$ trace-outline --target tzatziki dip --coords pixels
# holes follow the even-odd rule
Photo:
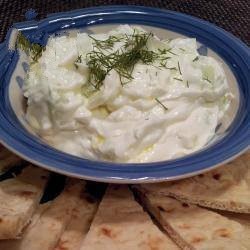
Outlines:
[[[90,159],[105,161],[132,163],[139,163],[160,161],[172,159],[192,153],[205,147],[216,135],[216,131],[229,111],[234,97],[229,88],[226,76],[220,62],[212,57],[200,55],[197,50],[197,40],[193,38],[160,39],[155,35],[137,26],[121,25],[107,33],[99,34],[91,34],[79,32],[50,37],[44,50],[32,62],[23,87],[23,92],[27,100],[26,120],[38,135],[50,145],[67,153]]]

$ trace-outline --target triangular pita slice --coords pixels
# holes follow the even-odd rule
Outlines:
[[[188,205],[187,203],[183,203],[173,198],[143,192],[143,190],[139,190],[138,194],[143,204],[169,234],[172,238],[182,249],[213,250],[246,250],[250,249],[250,230],[237,222],[210,210],[193,205]]]
[[[41,168],[34,167],[30,165],[23,170],[20,175],[14,178],[8,179],[0,182],[0,239],[5,239],[18,238],[23,229],[29,222],[34,212],[38,205],[44,190],[45,186],[47,182],[49,173]]]
[[[0,174],[4,173],[5,172],[12,167],[17,166],[15,165],[20,165],[20,164],[25,161],[23,160],[19,157],[14,154],[7,149],[1,146],[0,147]]]
[[[26,229],[20,240],[11,240],[4,242],[4,247],[0,245],[0,250],[50,250],[54,249],[60,237],[68,223],[70,219],[72,214],[72,210],[76,207],[77,201],[83,187],[83,183],[80,181],[70,180],[66,185],[64,190],[55,200],[51,201],[49,207],[43,211],[35,217],[34,222],[29,225]]]
[[[61,236],[59,241],[56,246],[55,250],[75,250],[80,249],[81,242],[82,242],[86,235],[90,227],[92,221],[96,212],[98,205],[98,200],[89,194],[84,190],[80,197],[78,198],[77,203],[75,208],[73,209],[72,214],[70,221],[65,230]]]
[[[16,250],[20,249],[20,246],[23,238],[27,237],[26,235],[28,234],[32,227],[34,227],[37,222],[44,212],[48,209],[51,204],[51,202],[46,202],[48,203],[40,204],[39,206],[35,212],[32,218],[30,223],[24,231],[22,235],[22,238],[18,239],[6,240],[1,240],[0,243],[0,249],[3,250]]]
[[[126,250],[130,249],[137,250],[150,250],[154,249],[161,250],[172,250],[179,249],[170,239],[170,238],[159,230],[154,224],[148,215],[144,212],[142,208],[134,199],[133,195],[126,185],[120,186],[110,186],[106,192],[102,201],[99,207],[96,215],[88,233],[82,245],[81,250]]]
[[[242,213],[250,213],[250,167],[243,161],[243,157],[240,157],[232,162],[209,172],[200,175],[175,182],[168,182],[140,185],[143,189],[154,193],[173,197],[184,202],[196,204],[202,206],[216,209],[225,210]]]

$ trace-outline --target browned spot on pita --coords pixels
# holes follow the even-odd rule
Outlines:
[[[60,240],[56,248],[59,250],[68,250],[68,248],[63,245],[69,241],[66,240],[62,240],[64,241]]]
[[[221,176],[221,174],[217,173],[213,175],[213,178],[216,180],[220,180]]]
[[[102,228],[101,229],[101,233],[106,236],[110,238],[113,238],[112,233],[113,232],[109,229],[104,227]]]
[[[189,225],[184,223],[184,224],[179,225],[178,227],[182,229],[190,229],[192,227]]]
[[[44,180],[48,179],[48,176],[41,176],[41,179],[45,179]]]
[[[77,219],[79,217],[75,214],[72,214],[71,218],[72,216],[72,219]]]
[[[204,176],[204,174],[199,174],[198,176],[199,178],[203,178]]]
[[[186,208],[188,208],[190,206],[186,203],[182,203],[182,206]]]
[[[31,196],[35,194],[34,192],[30,191],[21,191],[20,194],[22,196]]]
[[[237,204],[233,201],[230,201],[230,205],[235,207],[236,205]]]
[[[229,238],[230,237],[230,233],[226,228],[222,228],[217,230],[216,229],[215,233],[220,236],[225,238]]]
[[[72,212],[72,209],[68,208],[65,210],[66,215],[68,215],[72,214],[73,210]]]
[[[203,237],[195,236],[197,237],[193,237],[193,240],[192,238],[191,243],[196,244],[194,243],[199,243],[205,240],[205,238]]]
[[[4,219],[0,218],[0,223],[4,221],[2,220]]]
[[[163,239],[159,237],[155,237],[153,238],[152,238],[148,240],[148,244],[147,245],[149,246],[150,250],[158,250],[160,249],[160,245],[162,244]]]
[[[72,212],[77,213],[79,212],[78,208],[73,208]]]

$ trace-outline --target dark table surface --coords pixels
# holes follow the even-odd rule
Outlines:
[[[34,9],[38,14],[37,18],[43,18],[49,13],[59,12],[88,7],[104,5],[118,4],[141,5],[155,7],[177,11],[195,16],[201,18],[217,25],[232,33],[243,41],[248,45],[250,45],[250,0],[91,0],[93,1],[87,0],[0,0],[0,40],[2,42],[8,29],[14,22],[25,21],[25,12],[29,9]]]

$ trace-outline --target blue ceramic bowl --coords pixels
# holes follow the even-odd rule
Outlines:
[[[235,37],[221,29],[207,22],[179,13],[144,7],[120,6],[110,6],[77,10],[70,12],[54,14],[41,21],[31,21],[15,24],[8,34],[5,42],[0,45],[0,141],[8,148],[27,160],[47,169],[67,175],[87,179],[106,182],[127,183],[154,182],[184,178],[209,170],[232,159],[250,147],[250,52],[248,47]],[[145,25],[156,33],[165,34],[169,37],[183,36],[194,37],[201,45],[199,50],[201,54],[209,53],[215,55],[222,62],[228,77],[234,85],[239,97],[236,115],[228,129],[216,140],[204,149],[190,155],[173,160],[146,164],[122,164],[89,160],[73,156],[54,149],[39,139],[25,124],[24,117],[25,113],[21,88],[22,81],[27,71],[27,62],[13,49],[15,42],[15,29],[21,30],[31,40],[35,42],[46,43],[47,37],[51,34],[74,29],[83,29],[95,31],[106,29],[111,25],[116,25],[121,23]]]

